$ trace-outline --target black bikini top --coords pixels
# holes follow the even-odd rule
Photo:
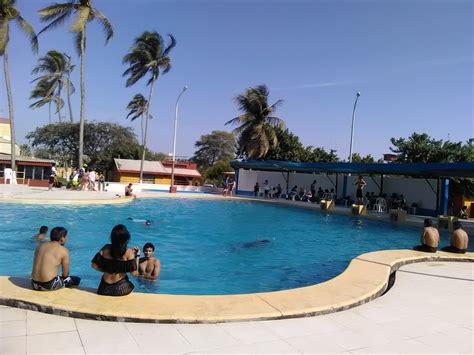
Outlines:
[[[111,274],[122,273],[132,272],[137,270],[136,260],[128,260],[126,261],[110,259],[105,258],[98,252],[91,261],[95,264],[103,271]]]

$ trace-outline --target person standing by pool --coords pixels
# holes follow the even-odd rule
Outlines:
[[[316,196],[316,185],[317,181],[315,179],[310,186],[310,190],[311,194],[313,197]]]
[[[254,186],[254,196],[257,197],[258,197],[259,192],[260,188],[258,181],[257,181]]]
[[[435,253],[438,247],[440,238],[439,233],[437,229],[433,227],[431,219],[428,218],[424,220],[424,227],[421,236],[420,241],[420,245],[414,247],[414,250],[426,252]]]
[[[111,236],[111,244],[105,244],[92,260],[92,267],[98,271],[103,272],[103,275],[97,291],[98,295],[115,296],[122,296],[130,294],[134,290],[134,285],[129,281],[127,273],[130,273],[135,276],[138,275],[138,267],[140,256],[140,250],[138,247],[128,248],[128,243],[130,239],[130,234],[127,228],[123,225],[119,224],[112,229]]]
[[[139,262],[139,276],[149,279],[157,279],[160,274],[160,260],[153,256],[155,249],[154,244],[147,242],[143,247],[144,258],[143,256]]]
[[[270,184],[269,186],[268,180],[265,180],[264,185],[264,197],[265,199],[269,197],[270,196],[268,196],[271,189]]]
[[[32,271],[31,276],[32,284],[32,288],[37,291],[50,291],[57,290],[61,288],[75,286],[79,285],[81,278],[69,275],[69,253],[68,249],[64,247],[67,237],[67,230],[63,227],[56,227],[51,230],[50,237],[51,241],[40,244],[35,251]],[[59,266],[61,266],[62,276],[58,276]]]
[[[367,184],[361,175],[359,175],[358,180],[354,185],[357,185],[356,195],[357,199],[357,203],[358,205],[362,205],[363,203],[363,190]]]
[[[462,224],[458,220],[453,223],[453,232],[450,238],[450,246],[445,247],[440,250],[454,253],[459,253],[463,254],[467,251],[469,239],[467,234],[462,228]]]

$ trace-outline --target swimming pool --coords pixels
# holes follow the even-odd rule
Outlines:
[[[149,241],[156,245],[156,254],[162,262],[161,280],[153,282],[132,278],[138,292],[178,294],[233,294],[272,291],[305,286],[325,281],[339,274],[345,269],[352,258],[369,251],[388,249],[410,248],[419,242],[419,229],[410,227],[340,215],[328,214],[276,205],[243,201],[186,199],[162,199],[137,199],[126,205],[55,206],[0,204],[0,275],[29,277],[34,251],[36,244],[30,239],[41,225],[66,227],[69,231],[67,244],[71,257],[71,274],[82,277],[82,286],[97,288],[101,275],[90,267],[90,261],[101,246],[109,241],[110,231],[114,225],[121,223],[127,225],[132,235],[130,246],[140,246]],[[153,220],[152,226],[131,222],[128,217]],[[260,239],[265,239],[271,242],[256,245],[248,244]],[[448,235],[443,233],[441,245],[448,245]]]

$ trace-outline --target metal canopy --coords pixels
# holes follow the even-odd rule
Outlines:
[[[229,163],[235,169],[251,169],[265,171],[280,171],[306,173],[327,173],[385,175],[401,175],[419,177],[433,177],[437,178],[444,177],[469,177],[474,178],[474,163],[376,163],[302,163],[282,161],[257,161],[253,160],[249,161],[242,161],[234,160]]]

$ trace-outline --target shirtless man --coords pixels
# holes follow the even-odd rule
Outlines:
[[[439,242],[440,237],[437,229],[432,226],[432,220],[428,218],[424,220],[424,227],[421,236],[420,241],[421,245],[415,246],[414,250],[422,251],[426,252],[435,253],[437,249]]]
[[[67,230],[63,227],[56,227],[51,230],[50,237],[51,241],[42,243],[36,248],[34,256],[33,267],[31,276],[33,289],[39,291],[52,291],[65,287],[78,286],[81,278],[73,276],[69,276],[69,251],[64,247],[67,237]],[[62,276],[57,275],[61,264]]]
[[[42,241],[47,239],[48,226],[41,226],[38,233],[33,236],[33,240],[38,241]]]
[[[139,259],[139,276],[149,279],[157,279],[160,275],[160,260],[153,256],[155,248],[152,243],[146,243],[143,247],[143,252],[145,257]]]
[[[453,223],[453,232],[450,239],[450,246],[443,248],[442,251],[457,253],[466,253],[468,247],[468,243],[469,239],[467,233],[461,228],[462,226],[458,220]]]

